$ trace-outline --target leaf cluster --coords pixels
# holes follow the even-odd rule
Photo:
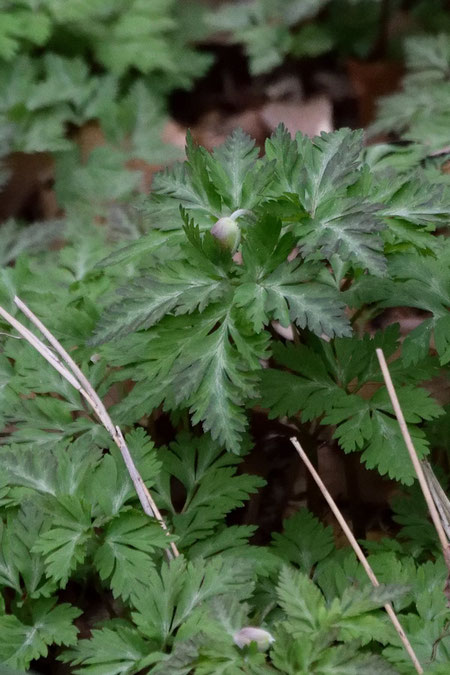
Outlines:
[[[405,43],[405,56],[407,71],[402,83],[402,91],[380,99],[377,118],[371,129],[372,134],[391,132],[407,140],[422,144],[430,151],[440,150],[448,145],[448,127],[449,121],[448,106],[450,98],[450,86],[448,82],[450,63],[450,37],[446,32],[435,36],[410,37]]]
[[[47,0],[37,3],[32,0],[2,0],[0,7],[2,18],[0,30],[0,81],[2,89],[8,92],[0,106],[0,127],[12,128],[12,149],[29,153],[40,152],[60,152],[73,148],[73,141],[68,138],[67,130],[95,119],[100,120],[108,138],[122,145],[131,133],[131,145],[126,149],[137,153],[132,155],[156,163],[162,155],[162,142],[158,142],[158,134],[143,134],[143,114],[147,125],[161,126],[165,97],[174,88],[189,87],[194,78],[204,73],[211,63],[210,56],[196,51],[189,45],[201,36],[201,32],[191,30],[186,14],[173,2],[136,0],[126,3],[107,0],[76,0],[68,5],[57,0]]]
[[[136,675],[141,672],[190,673],[411,673],[411,666],[381,607],[391,599],[427,673],[444,673],[449,661],[448,610],[443,591],[446,573],[443,563],[431,561],[437,546],[428,529],[376,359],[375,347],[384,348],[415,445],[424,457],[432,443],[445,445],[448,414],[422,385],[448,366],[450,342],[448,244],[433,231],[447,222],[450,206],[445,184],[436,186],[415,152],[365,151],[360,133],[342,130],[313,139],[290,135],[281,127],[267,142],[265,158],[239,130],[211,154],[188,139],[186,161],[158,175],[152,195],[138,219],[127,207],[134,185],[119,166],[125,150],[105,150],[81,167],[70,150],[59,160],[57,189],[68,213],[62,228],[66,245],[58,251],[37,251],[56,234],[57,224],[38,224],[27,230],[9,222],[2,245],[0,303],[14,313],[13,295],[21,295],[74,357],[123,429],[138,469],[164,515],[182,556],[168,563],[163,560],[169,539],[141,510],[120,456],[79,395],[3,322],[0,361],[0,405],[3,432],[0,448],[0,661],[10,668],[28,668],[51,649],[77,673]],[[265,483],[243,470],[241,457],[249,449],[248,416],[256,405],[298,427],[328,430],[344,452],[359,451],[365,464],[409,486],[392,508],[402,530],[399,539],[365,544],[382,587],[370,588],[353,555],[335,548],[333,533],[304,508],[288,520],[265,547],[252,544],[254,525],[231,523],[230,519]],[[366,334],[366,319],[399,304],[425,311],[427,319],[402,342],[396,326]],[[239,229],[240,242],[236,257],[209,231],[218,220],[231,217]],[[174,442],[156,448],[146,431],[159,415],[168,413],[177,432]],[[250,626],[266,631],[266,643],[239,646],[239,633]],[[99,594],[105,599],[101,622],[89,619],[89,601]],[[91,633],[79,640],[80,617]],[[104,226],[91,225],[100,213]]]
[[[256,477],[235,474],[236,456],[226,456],[207,438],[197,441],[185,433],[171,449],[156,449],[141,427],[129,433],[126,440],[140,474],[148,487],[156,494],[162,508],[167,508],[170,526],[182,551],[198,562],[186,564],[183,558],[161,569],[162,580],[158,582],[163,552],[170,540],[158,524],[140,512],[132,483],[117,448],[109,446],[109,452],[101,451],[109,442],[97,432],[91,440],[82,434],[75,440],[56,441],[51,448],[25,442],[20,446],[3,446],[1,450],[2,480],[0,488],[2,515],[0,570],[0,583],[14,598],[10,611],[1,615],[0,654],[2,661],[14,667],[25,668],[33,660],[46,654],[49,644],[75,645],[77,632],[73,621],[83,610],[67,604],[56,604],[56,592],[68,584],[82,586],[96,578],[98,584],[127,606],[131,603],[135,609],[153,617],[156,642],[162,646],[176,629],[188,619],[196,625],[200,617],[191,616],[192,607],[201,605],[204,599],[236,589],[246,598],[250,588],[250,556],[242,555],[241,571],[226,561],[239,556],[253,528],[234,528],[224,537],[222,521],[225,514],[239,506],[262,482]],[[183,506],[173,504],[174,494],[170,483],[171,475],[184,483],[187,497]],[[172,611],[165,603],[174,598],[175,586],[180,594],[179,618],[174,617],[171,627],[163,628]],[[160,609],[148,614],[150,597],[154,598]],[[226,547],[224,562],[214,554]],[[215,492],[216,503],[210,504],[211,488]],[[231,533],[235,539],[235,550],[230,544]],[[145,620],[135,615],[136,626]],[[200,543],[207,537],[209,549]],[[197,596],[193,606],[191,594]],[[101,651],[96,658],[105,658]]]
[[[432,188],[423,173],[398,172],[394,180],[390,168],[371,171],[365,161],[360,133],[343,129],[311,140],[299,134],[293,140],[282,126],[267,142],[265,158],[259,158],[251,140],[239,130],[211,154],[188,139],[186,162],[167,170],[154,180],[154,193],[145,210],[157,225],[136,242],[111,254],[101,265],[110,270],[132,261],[142,268],[143,274],[118,291],[122,298],[109,306],[98,324],[93,344],[107,343],[108,360],[124,350],[128,334],[135,332],[142,349],[119,361],[138,374],[136,388],[116,409],[121,420],[128,422],[163,404],[166,410],[188,408],[194,424],[199,423],[229,449],[238,452],[246,431],[245,405],[259,398],[273,416],[301,414],[303,420],[322,418],[325,425],[339,425],[336,433],[346,451],[366,448],[367,464],[409,482],[401,452],[396,467],[388,457],[392,442],[401,443],[384,387],[369,401],[362,397],[372,381],[380,382],[374,347],[384,346],[387,354],[394,353],[398,341],[393,332],[361,340],[352,331],[357,315],[370,305],[373,314],[390,305],[416,307],[433,314],[405,342],[403,357],[396,364],[410,423],[418,423],[415,433],[422,454],[428,450],[420,422],[440,415],[440,409],[416,383],[431,378],[435,365],[426,359],[432,334],[442,365],[448,361],[448,245],[431,234],[446,219],[450,202],[445,187]],[[208,231],[215,222],[228,217],[237,218],[241,241],[237,260]],[[278,324],[296,334],[302,346],[286,348],[286,359],[273,331]],[[272,357],[282,360],[274,371],[260,366]],[[408,374],[407,365],[424,361],[415,378]],[[304,361],[307,380],[297,380]],[[293,398],[291,386],[297,393],[304,386],[306,394]],[[150,384],[158,379],[157,392]],[[296,377],[284,369],[296,370]]]
[[[230,41],[243,46],[248,59],[250,72],[254,75],[270,72],[288,60],[314,58],[330,52],[343,56],[356,58],[360,60],[373,58],[381,46],[389,55],[399,56],[399,42],[403,37],[403,29],[397,25],[393,40],[386,39],[386,44],[380,45],[380,35],[398,8],[398,3],[392,3],[386,12],[381,3],[367,0],[249,0],[243,3],[228,2],[206,15],[206,23],[215,31],[227,31]],[[435,0],[432,11],[427,11],[423,1],[409,3],[408,10],[414,18],[416,28],[435,33],[448,26],[445,4],[440,0]],[[433,21],[429,20],[432,13]]]

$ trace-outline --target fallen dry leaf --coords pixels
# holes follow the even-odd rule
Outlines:
[[[261,117],[259,109],[246,109],[242,113],[231,115],[224,114],[217,110],[211,111],[202,117],[199,122],[192,130],[193,136],[197,143],[201,144],[209,150],[222,144],[235,128],[240,128],[256,140],[256,144],[262,147],[268,134],[268,129]]]
[[[275,130],[281,121],[289,131],[293,136],[299,131],[306,135],[311,137],[320,134],[321,131],[330,132],[333,130],[333,108],[330,100],[326,95],[321,95],[302,101],[280,101],[268,103],[261,108],[261,117],[263,121],[271,131]]]

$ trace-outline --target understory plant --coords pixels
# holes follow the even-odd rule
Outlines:
[[[99,120],[113,138],[120,129],[121,141],[134,130],[137,117],[145,110],[147,129],[159,121],[166,97],[175,88],[187,88],[208,69],[213,57],[194,49],[194,42],[202,36],[201,17],[194,4],[190,8],[193,18],[174,0],[92,0],[74,0],[69,3],[58,0],[0,0],[0,82],[3,91],[7,92],[0,105],[0,126],[10,129],[12,149],[28,153],[65,151],[74,147],[67,133],[92,120]],[[158,138],[158,133],[146,137]]]
[[[33,668],[46,654],[70,664],[73,672],[100,675],[253,673],[324,674],[413,673],[414,669],[382,607],[391,600],[425,673],[446,674],[450,657],[449,611],[444,590],[447,571],[415,483],[413,473],[374,352],[383,348],[417,452],[423,458],[442,445],[449,413],[432,394],[432,382],[447,375],[450,358],[450,247],[444,233],[450,213],[448,186],[432,181],[420,158],[403,162],[397,151],[364,150],[362,132],[344,129],[312,139],[299,135],[293,139],[281,125],[267,143],[263,158],[251,139],[238,129],[212,154],[187,139],[186,160],[155,176],[151,197],[117,226],[109,209],[95,228],[89,218],[79,218],[67,191],[68,217],[64,248],[19,256],[1,271],[0,304],[15,315],[14,295],[22,298],[71,354],[122,429],[139,472],[165,518],[170,535],[143,513],[119,452],[79,395],[30,345],[1,323],[0,390],[3,431],[1,448],[0,659],[11,668]],[[283,529],[261,546],[251,542],[257,528],[239,519],[240,508],[262,489],[265,480],[241,468],[254,443],[249,422],[256,413],[282,420],[288,436],[296,435],[313,458],[323,440],[400,484],[392,510],[399,525],[398,536],[364,544],[381,586],[371,587],[353,553],[335,546],[333,532],[304,507],[284,521]],[[377,330],[377,324],[392,306],[408,308],[423,320],[404,337],[396,323]],[[174,541],[180,555],[167,560],[168,542]],[[11,231],[7,253],[16,242]]]
[[[246,0],[242,2],[225,2],[217,9],[206,14],[205,22],[217,31],[228,33],[231,42],[242,46],[248,58],[250,71],[254,76],[269,72],[283,64],[286,60],[309,59],[331,53],[340,57],[367,60],[390,57],[399,58],[404,37],[410,34],[433,33],[450,30],[447,6],[443,0],[414,0],[408,3],[408,21],[404,16],[405,3],[398,0]]]
[[[448,80],[450,69],[450,37],[447,32],[434,36],[423,36],[411,38],[405,42],[405,56],[407,72],[402,83],[402,91],[380,99],[378,106],[378,116],[371,129],[371,134],[386,133],[396,134],[401,140],[417,143],[427,155],[432,152],[446,151],[450,140],[448,103],[450,99],[450,85]]]

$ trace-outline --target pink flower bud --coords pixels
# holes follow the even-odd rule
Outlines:
[[[214,225],[211,230],[211,234],[217,239],[218,239],[223,247],[231,251],[232,255],[235,253],[239,245],[241,233],[238,225],[232,217],[221,217]]]
[[[275,638],[267,631],[256,627],[249,626],[243,628],[234,634],[233,639],[236,645],[241,648],[253,642],[257,643],[259,652],[267,650],[271,643],[275,642]]]

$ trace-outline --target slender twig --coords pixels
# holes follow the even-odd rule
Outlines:
[[[114,425],[104,405],[87,378],[55,337],[23,302],[16,296],[13,301],[38,329],[60,356],[62,360],[38,338],[21,323],[0,306],[0,315],[50,363],[88,402],[98,418],[108,432],[120,451],[144,512],[150,517],[155,518],[168,535],[169,533],[167,526],[135,465],[125,441],[120,428]],[[179,555],[176,545],[171,541],[170,548],[166,550],[166,555],[170,559]]]
[[[429,488],[433,498],[433,500],[439,513],[441,521],[448,541],[450,538],[450,502],[432,469],[430,463],[423,459],[421,462]]]
[[[437,509],[434,501],[421,463],[418,457],[409,432],[392,380],[390,374],[384,354],[382,349],[377,348],[376,352],[385,382],[390,398],[402,435],[410,456],[414,469],[416,473],[434,525],[439,538],[447,565],[449,560],[449,544]]]
[[[319,488],[356,554],[373,586],[377,588],[380,584],[372,568],[353,534],[328,490],[321,479],[296,437],[291,437],[291,442],[306,466]],[[411,659],[414,665],[416,672],[420,674],[424,672],[395,612],[391,603],[386,603],[384,607],[400,639]]]
[[[62,376],[75,388],[79,391],[81,390],[81,385],[67,369],[49,348],[30,331],[5,310],[4,308],[0,306],[0,315],[17,330],[17,332],[37,350]]]

